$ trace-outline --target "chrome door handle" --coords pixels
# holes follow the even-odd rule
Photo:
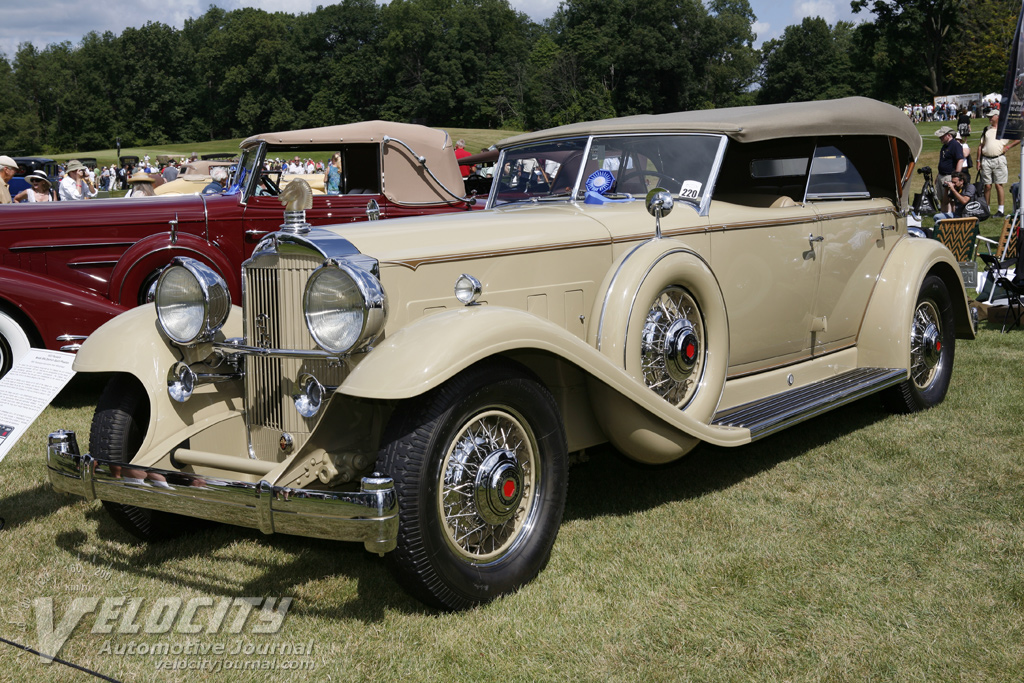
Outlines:
[[[824,240],[824,236],[814,236],[813,234],[809,234],[808,238],[810,243],[820,242]]]

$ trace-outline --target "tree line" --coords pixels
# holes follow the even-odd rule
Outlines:
[[[853,0],[852,7],[867,19],[858,25],[807,18],[755,49],[754,14],[746,0],[564,0],[552,17],[540,25],[502,0],[395,0],[380,6],[373,0],[347,0],[298,15],[248,8],[229,11],[213,6],[178,29],[154,21],[116,34],[90,32],[77,44],[21,45],[12,59],[0,53],[0,150],[20,154],[111,148],[119,137],[123,146],[194,142],[379,118],[453,127],[532,129],[611,116],[862,95],[897,104],[929,101],[933,95],[1001,90],[1019,5],[1009,0]]]

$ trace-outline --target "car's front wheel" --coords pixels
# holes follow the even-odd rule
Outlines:
[[[15,362],[31,348],[31,343],[27,334],[13,318],[0,310],[0,377],[4,376],[13,366]]]
[[[504,361],[478,363],[424,396],[399,406],[390,422],[377,462],[377,470],[394,478],[398,496],[400,522],[397,548],[387,556],[399,579],[414,596],[442,609],[463,609],[515,590],[535,577],[547,563],[558,531],[565,503],[567,484],[567,460],[565,438],[556,403],[548,390],[523,367]]]
[[[945,283],[936,275],[929,275],[922,283],[911,322],[909,379],[887,391],[886,404],[893,412],[904,413],[917,412],[941,403],[947,393],[951,377],[955,352],[955,335],[952,303]]]
[[[117,375],[108,382],[101,395],[93,418],[90,434],[90,450],[93,457],[126,465],[113,467],[113,474],[130,485],[151,487],[166,484],[161,477],[151,478],[144,471],[131,468],[128,464],[137,453],[144,439],[149,421],[149,400],[141,384],[131,376]],[[106,501],[102,502],[108,513],[128,532],[145,541],[152,541],[170,538],[196,526],[198,521],[166,512]]]

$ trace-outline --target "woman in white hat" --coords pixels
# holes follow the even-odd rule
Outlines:
[[[37,170],[25,176],[25,180],[30,183],[30,187],[15,195],[14,202],[28,202],[32,203],[52,201],[54,198],[49,179],[43,171]]]
[[[155,196],[154,185],[154,179],[148,174],[142,171],[138,171],[130,177],[127,181],[131,188],[125,195],[127,197],[150,197]]]

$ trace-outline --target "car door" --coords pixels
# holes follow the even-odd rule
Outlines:
[[[820,245],[821,273],[813,308],[815,319],[820,321],[813,338],[813,352],[818,355],[854,344],[870,296],[883,265],[901,235],[897,225],[897,214],[892,196],[894,179],[888,142],[882,137],[857,139],[856,143],[848,139],[820,139],[812,162],[806,199],[818,214],[822,240]]]
[[[813,208],[793,202],[789,197],[777,200],[766,197],[761,202],[767,206],[754,206],[722,201],[712,201],[710,212],[711,252],[712,266],[721,286],[729,315],[730,337],[730,373],[741,373],[805,357],[809,354],[813,321],[812,312],[821,265],[821,236],[817,216]]]

